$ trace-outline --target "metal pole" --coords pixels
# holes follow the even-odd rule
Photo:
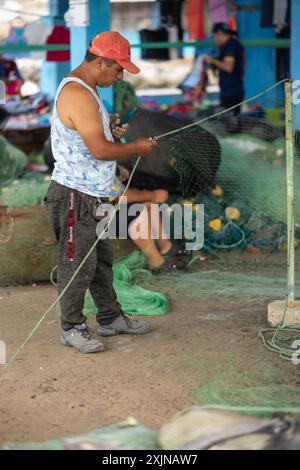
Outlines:
[[[294,213],[294,206],[295,202],[294,195],[294,139],[293,116],[292,93],[292,81],[290,80],[285,83],[285,101],[286,123],[286,167],[287,189],[287,266],[287,277],[288,299],[288,307],[291,308],[295,307],[295,272],[294,268],[295,264],[295,243],[294,232],[295,228]]]

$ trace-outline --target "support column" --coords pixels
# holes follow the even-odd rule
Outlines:
[[[72,70],[78,66],[83,60],[90,41],[98,32],[110,30],[110,0],[89,0],[88,4],[89,12],[89,25],[86,27],[71,27],[71,68]],[[112,87],[108,88],[100,88],[99,92],[109,112],[113,110],[113,92]]]
[[[57,88],[60,82],[70,71],[70,62],[48,62],[44,61],[42,65],[40,83],[40,87],[42,92],[47,93],[50,97],[54,98],[56,93]],[[51,25],[56,25],[65,24],[63,15],[64,15],[68,8],[68,0],[49,0],[49,17],[42,18],[44,22]]]
[[[300,81],[300,67],[299,53],[300,37],[300,0],[292,0],[291,29],[291,76],[293,81]],[[300,103],[296,105],[296,130],[300,132]],[[300,99],[300,91],[297,94],[299,101]],[[300,82],[299,82],[298,91],[300,87]]]
[[[246,65],[245,84],[246,96],[247,98],[251,97],[276,83],[276,52],[274,48],[268,47],[263,48],[259,47],[246,47],[246,54],[247,61]],[[238,12],[239,37],[241,40],[248,39],[268,39],[275,38],[275,33],[274,28],[261,28],[260,24],[261,18],[261,13],[259,10],[255,11],[242,10]],[[241,6],[251,3],[253,5],[260,6],[260,0],[256,0],[251,2],[247,0],[237,0],[236,3]],[[282,103],[284,97],[282,92]],[[272,102],[268,105],[272,106]],[[277,104],[274,102],[273,106]]]

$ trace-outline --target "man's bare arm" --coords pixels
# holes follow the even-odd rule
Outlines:
[[[211,62],[211,64],[215,65],[217,68],[230,74],[234,71],[235,62],[235,58],[230,56],[226,57],[225,57],[223,61],[216,59],[213,58]]]
[[[64,94],[61,98],[61,106],[64,106],[64,111],[72,123],[72,127],[79,132],[87,147],[95,159],[112,161],[121,160],[126,160],[129,156],[144,155],[150,151],[157,143],[141,138],[135,141],[123,144],[116,142],[111,142],[106,139],[104,132],[102,120],[99,111],[99,106],[94,97],[89,92],[74,87],[64,90]]]

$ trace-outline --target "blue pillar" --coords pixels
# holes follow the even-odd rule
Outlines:
[[[48,62],[44,61],[42,65],[40,83],[40,87],[42,92],[47,93],[50,97],[54,98],[58,86],[63,77],[67,75],[70,71],[70,62]],[[42,19],[47,24],[53,25],[65,24],[63,16],[68,8],[68,0],[49,0],[49,16]]]
[[[86,27],[71,27],[71,68],[72,70],[78,66],[83,60],[90,41],[100,31],[110,31],[110,0],[89,0],[89,25]],[[102,88],[99,90],[102,98],[109,112],[113,110],[113,92],[112,87],[108,88]]]
[[[246,68],[245,80],[246,98],[253,96],[276,83],[276,52],[274,48],[268,47],[263,48],[259,47],[246,47],[246,57],[247,61]],[[264,39],[275,38],[275,33],[274,28],[260,28],[261,15],[261,11],[239,11],[238,16],[238,20],[239,36],[241,40],[248,39]],[[240,6],[249,4],[249,0],[239,0],[235,2]],[[255,0],[250,3],[254,5],[260,6],[260,0]],[[273,106],[279,103],[274,102]],[[272,108],[272,103],[269,104]]]
[[[300,62],[299,58],[300,34],[300,0],[292,0],[292,12],[291,16],[292,20],[291,29],[292,34],[291,35],[291,75],[292,79],[296,81],[300,81]],[[296,129],[300,132],[300,103],[296,105]],[[300,92],[297,92],[298,98],[300,100]],[[299,91],[299,85],[298,88]]]

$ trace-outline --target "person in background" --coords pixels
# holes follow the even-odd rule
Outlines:
[[[20,73],[16,63],[12,60],[6,59],[4,55],[0,55],[0,80],[4,82],[6,86],[6,96],[14,96],[19,95],[21,90],[21,86],[23,85],[24,81]]]
[[[244,83],[245,61],[245,54],[243,45],[237,40],[237,34],[230,29],[227,23],[216,23],[213,28],[214,41],[219,51],[219,55],[215,57],[209,55],[205,56],[204,61],[207,65],[213,67],[219,71],[220,99],[222,108],[227,109],[239,104],[244,98]],[[200,77],[198,89],[202,90],[204,83],[205,75]],[[234,111],[237,115],[241,111],[239,106]]]

